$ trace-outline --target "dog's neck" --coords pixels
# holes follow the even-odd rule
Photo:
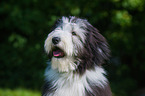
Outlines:
[[[100,88],[104,88],[104,86],[106,86],[108,81],[107,80],[104,75],[105,73],[105,71],[100,67],[95,67],[95,70],[86,70],[86,72],[82,75],[77,74],[72,71],[68,72],[60,72],[56,69],[52,69],[51,67],[47,69],[45,74],[46,78],[46,82],[51,82],[52,84],[52,89],[55,88],[56,88],[55,92],[49,93],[54,95],[51,96],[57,96],[58,93],[59,95],[60,96],[68,96],[69,93],[69,96],[71,96],[72,93],[72,96],[85,96],[85,91],[89,92],[93,92],[93,88],[92,90],[91,86],[96,86]],[[60,95],[61,94],[63,95]]]
[[[62,72],[69,72],[75,70],[77,68],[77,64],[76,64],[74,59],[71,57],[58,58],[54,58],[54,56],[51,61],[51,63],[52,69],[56,69],[57,70],[61,73]]]

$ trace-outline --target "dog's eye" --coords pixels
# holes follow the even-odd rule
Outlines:
[[[76,34],[73,30],[72,35],[76,35]]]

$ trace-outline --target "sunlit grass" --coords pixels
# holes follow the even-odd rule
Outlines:
[[[38,91],[29,90],[20,88],[18,89],[12,89],[14,90],[10,89],[4,89],[0,88],[0,96],[41,96],[41,93]]]
[[[0,88],[0,96],[41,96],[41,92],[39,91],[35,91],[22,88],[17,89],[19,88],[15,89],[4,89]],[[112,95],[112,96],[116,96],[113,92]]]

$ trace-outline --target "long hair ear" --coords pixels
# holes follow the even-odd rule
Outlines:
[[[86,44],[84,44],[84,49],[80,56],[79,56],[81,60],[81,62],[79,66],[79,71],[83,71],[81,72],[85,71],[85,69],[95,68],[94,67],[94,65],[101,66],[104,62],[104,61],[109,59],[110,50],[109,49],[108,44],[105,38],[100,34],[98,30],[88,23],[87,22],[85,29],[87,31],[86,38]]]
[[[98,65],[99,66],[103,64],[106,59],[107,61],[110,55],[110,52],[107,41],[106,40],[99,32],[97,29],[92,26],[93,25],[88,24],[86,28],[87,28],[88,33],[86,41],[86,45],[87,43],[88,47],[86,47],[86,51],[87,49],[89,53],[91,53],[92,56],[89,58],[94,61],[94,63]]]

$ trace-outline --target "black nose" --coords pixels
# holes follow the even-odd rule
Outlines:
[[[52,40],[53,44],[58,44],[60,42],[60,38],[58,37],[53,37]]]

